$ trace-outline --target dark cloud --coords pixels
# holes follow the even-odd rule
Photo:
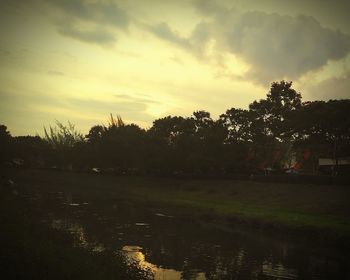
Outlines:
[[[315,70],[325,65],[330,60],[336,60],[344,58],[350,49],[350,37],[337,31],[335,31],[322,27],[314,18],[300,15],[296,17],[287,16],[283,16],[276,14],[268,14],[260,12],[250,12],[239,14],[232,12],[230,18],[222,18],[220,14],[216,16],[212,28],[214,31],[212,34],[216,41],[218,48],[231,52],[240,57],[251,66],[245,77],[258,82],[264,83],[283,78],[293,79],[297,79],[309,71]]]
[[[63,18],[56,22],[57,27],[60,34],[88,43],[94,43],[104,45],[111,44],[116,42],[116,37],[110,28],[116,28],[120,30],[126,30],[130,22],[129,16],[127,14],[124,10],[120,9],[116,3],[109,1],[100,1],[94,2],[83,0],[46,0],[64,12]],[[85,25],[89,25],[88,30],[80,27]]]
[[[350,97],[350,73],[348,73],[348,74],[342,77],[335,77],[327,79],[321,82],[316,85],[309,88],[308,87],[309,96],[313,99],[320,99],[324,100],[335,99],[349,99]]]
[[[108,45],[113,43],[116,42],[116,36],[112,33],[106,29],[101,27],[98,27],[92,30],[86,30],[77,28],[73,23],[69,22],[63,22],[60,24],[58,24],[58,32],[63,35],[69,37],[85,42],[90,43],[94,43],[104,45]]]
[[[149,27],[149,30],[155,35],[160,38],[170,42],[177,45],[181,47],[187,48],[191,47],[189,41],[185,38],[184,38],[179,35],[175,31],[171,30],[168,24],[164,22],[162,22],[155,25]]]
[[[348,34],[350,34],[350,19],[349,15],[350,5],[350,0],[292,0],[294,1],[286,0],[266,0],[262,1],[250,0],[246,0],[239,3],[247,10],[253,11],[256,10],[263,11],[271,13],[275,12],[281,14],[298,15],[300,14],[309,15],[317,19],[322,25],[327,26],[333,29],[339,29]]]
[[[193,2],[195,7],[200,14],[207,16],[211,16],[216,14],[220,14],[222,15],[229,12],[228,11],[223,5],[222,5],[224,1],[219,2],[221,1],[202,0],[194,0],[194,2]]]
[[[259,11],[253,11],[243,12],[236,9],[229,9],[219,5],[215,2],[206,0],[195,2],[196,7],[202,15],[202,20],[194,29],[190,37],[184,38],[173,32],[166,23],[161,23],[152,27],[151,31],[159,37],[185,49],[200,57],[205,57],[205,50],[209,43],[215,42],[214,49],[218,58],[224,53],[230,53],[242,59],[249,67],[244,78],[263,84],[267,84],[274,80],[285,79],[298,79],[307,72],[316,70],[326,65],[328,61],[344,59],[350,50],[350,35],[324,27],[313,17],[301,15],[295,16],[282,15],[275,13],[271,14]]]
[[[94,2],[83,0],[48,0],[48,1],[61,9],[67,15],[69,15],[74,18],[97,23],[106,24],[123,29],[127,28],[129,24],[129,18],[127,14],[124,10],[120,9],[116,3],[109,1],[100,1]]]

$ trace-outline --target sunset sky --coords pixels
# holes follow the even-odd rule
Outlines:
[[[284,79],[293,81],[293,87],[302,94],[304,101],[350,98],[350,1],[312,0],[274,0],[200,1],[192,0],[176,1],[148,0],[110,1],[76,0],[0,0],[0,124],[5,124],[12,135],[43,134],[43,126],[48,126],[58,120],[62,122],[69,120],[85,135],[92,125],[106,123],[109,113],[120,115],[126,123],[135,123],[144,128],[150,127],[153,120],[169,115],[190,116],[194,110],[208,110],[215,119],[231,107],[246,108],[253,101],[265,97],[271,82]]]

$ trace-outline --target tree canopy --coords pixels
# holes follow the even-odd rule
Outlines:
[[[209,112],[201,110],[195,111],[190,117],[176,116],[168,116],[154,120],[152,126],[146,130],[135,124],[126,124],[119,115],[115,118],[111,113],[106,124],[93,125],[85,137],[69,122],[65,125],[57,121],[55,125],[44,129],[44,137],[12,137],[4,125],[0,125],[1,162],[7,161],[12,157],[21,157],[32,163],[41,162],[41,164],[62,166],[72,164],[79,169],[88,169],[94,167],[110,168],[122,173],[132,170],[143,173],[160,174],[188,173],[199,174],[255,173],[268,169],[282,170],[284,168],[303,168],[305,172],[315,172],[318,158],[323,157],[335,159],[350,157],[350,100],[309,101],[303,103],[301,94],[292,88],[292,82],[281,81],[272,83],[265,98],[251,103],[247,109],[231,108],[214,120]],[[38,157],[30,156],[37,153]]]

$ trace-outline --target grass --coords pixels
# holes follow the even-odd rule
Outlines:
[[[343,236],[350,236],[350,188],[346,186],[339,186],[268,183],[263,183],[223,180],[186,180],[163,178],[141,177],[122,177],[106,175],[100,175],[39,170],[12,170],[9,174],[18,184],[26,188],[36,189],[44,191],[67,191],[96,200],[103,200],[124,197],[131,200],[137,200],[141,203],[146,202],[158,204],[175,209],[181,209],[184,215],[209,214],[224,219],[229,218],[238,221],[251,222],[256,224],[280,226],[295,229],[310,229],[314,231],[325,232]]]
[[[238,220],[253,221],[262,225],[275,225],[283,226],[295,229],[308,229],[324,231],[328,233],[334,233],[343,236],[350,236],[350,221],[347,213],[342,213],[338,210],[333,213],[328,210],[326,212],[327,205],[320,205],[318,209],[314,209],[311,211],[306,207],[302,209],[301,205],[295,202],[294,208],[291,202],[288,207],[283,207],[272,200],[268,201],[260,202],[255,201],[250,198],[245,198],[235,199],[229,198],[223,193],[219,195],[208,194],[201,192],[191,192],[187,191],[173,192],[164,192],[160,193],[152,190],[139,190],[134,193],[140,195],[141,191],[145,191],[141,197],[147,197],[148,200],[155,202],[161,202],[165,204],[171,204],[179,207],[183,206],[204,211],[220,217],[224,217],[228,218],[233,217],[238,218]],[[188,212],[194,213],[193,210]]]

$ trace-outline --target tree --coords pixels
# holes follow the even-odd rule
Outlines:
[[[13,155],[12,138],[10,133],[5,125],[0,125],[0,163],[4,162],[10,159]]]
[[[193,118],[187,118],[174,116],[168,116],[163,118],[155,120],[152,126],[147,133],[153,143],[154,156],[158,159],[156,159],[157,169],[162,173],[172,173],[176,171],[182,171],[188,167],[192,158],[193,148],[197,148],[194,143],[195,139],[196,127]]]
[[[59,165],[63,165],[72,164],[74,158],[75,160],[73,150],[76,146],[84,141],[83,135],[75,129],[75,125],[69,122],[65,125],[58,121],[56,121],[56,125],[54,127],[50,126],[48,131],[44,126],[44,136],[45,134],[44,140],[48,143],[52,150],[51,162]]]
[[[301,107],[301,95],[292,88],[292,82],[282,81],[278,82],[273,82],[266,98],[259,101],[255,101],[249,105],[249,113],[237,112],[233,112],[233,122],[237,119],[245,124],[242,128],[238,125],[238,132],[243,130],[248,132],[243,135],[251,137],[251,149],[255,157],[261,168],[282,165],[277,159],[276,154],[283,150],[293,142],[294,136],[292,126],[292,119],[293,113],[298,111]],[[242,129],[248,127],[250,127],[246,130]],[[284,158],[281,156],[279,159]]]
[[[44,166],[47,161],[50,154],[50,148],[48,143],[44,140],[38,136],[17,136],[13,138],[13,144],[15,148],[14,155],[16,157],[24,160],[24,165],[29,166],[33,166],[40,167]]]
[[[95,125],[90,129],[88,134],[85,137],[87,140],[89,144],[96,144],[100,142],[103,136],[106,131],[106,127],[105,127],[101,125]]]
[[[301,94],[297,93],[292,87],[292,82],[281,81],[272,83],[269,93],[267,94],[267,98],[259,101],[255,101],[249,105],[250,111],[254,113],[255,118],[255,122],[259,123],[259,126],[264,126],[264,134],[272,137],[281,142],[285,138],[291,137],[291,129],[290,120],[292,112],[301,108]]]
[[[191,164],[197,168],[197,172],[204,173],[221,173],[224,165],[223,159],[224,157],[224,142],[227,137],[227,130],[220,119],[218,120],[213,120],[211,117],[209,112],[203,111],[194,111],[192,119],[194,120],[195,128],[195,132],[194,136],[196,140],[195,145],[192,149],[192,154],[194,158]]]
[[[252,142],[253,140],[252,126],[253,120],[251,112],[247,110],[241,109],[232,108],[227,110],[225,114],[220,115],[220,119],[223,125],[227,130],[228,136],[226,140],[227,143],[233,143]]]
[[[350,99],[344,100],[329,100],[328,102],[322,101],[315,101],[303,103],[301,108],[293,114],[293,132],[297,137],[294,145],[295,149],[309,149],[313,155],[314,165],[313,169],[315,170],[316,162],[319,157],[324,157],[333,158],[337,166],[338,158],[350,156],[350,119],[349,115],[350,109]]]
[[[123,169],[132,168],[139,168],[143,167],[143,163],[145,146],[145,131],[135,124],[127,124],[129,125],[117,126],[113,126],[106,130],[103,135],[101,139],[100,145],[101,157],[100,163],[103,165],[111,166]]]
[[[152,137],[156,137],[165,141],[169,145],[176,146],[181,137],[195,134],[195,124],[193,121],[193,119],[174,116],[175,117],[169,116],[153,121],[153,125],[150,129],[150,134]]]

